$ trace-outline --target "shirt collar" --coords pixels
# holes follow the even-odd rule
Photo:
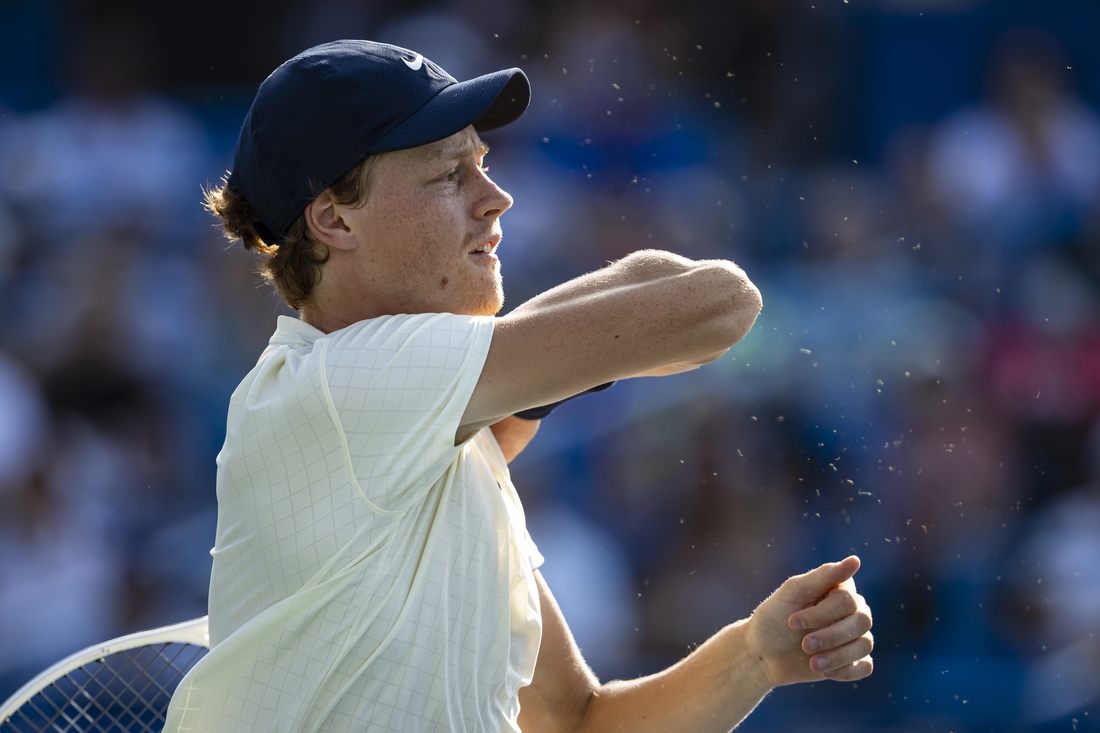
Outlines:
[[[300,346],[313,343],[317,339],[325,335],[323,332],[299,319],[286,316],[278,316],[277,327],[269,341],[269,345],[277,345]]]

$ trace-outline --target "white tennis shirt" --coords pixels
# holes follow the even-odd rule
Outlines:
[[[210,591],[211,652],[184,678],[173,698],[165,730],[209,732],[344,731],[517,731],[518,689],[531,681],[541,637],[541,613],[533,572],[543,560],[527,532],[523,512],[499,447],[488,428],[455,447],[455,432],[482,369],[492,336],[494,318],[438,314],[381,316],[326,335],[299,320],[282,317],[266,351],[231,397],[225,446],[218,457],[218,523]]]

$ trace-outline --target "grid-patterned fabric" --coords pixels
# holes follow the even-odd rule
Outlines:
[[[498,446],[487,429],[457,447],[454,434],[481,372],[492,335],[493,319],[444,313],[375,318],[326,335],[299,321],[284,317],[259,363],[234,394],[218,474],[219,515],[210,600],[211,654],[181,683],[168,718],[168,731],[517,731],[518,689],[532,678],[542,625],[533,573],[542,560],[526,531],[522,510]]]
[[[115,653],[84,665],[53,682],[0,723],[0,733],[158,733],[162,730],[170,697],[184,675],[207,651],[204,647],[181,643],[160,643]]]

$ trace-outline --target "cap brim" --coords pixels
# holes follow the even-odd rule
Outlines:
[[[370,153],[379,153],[416,147],[447,138],[472,124],[479,132],[501,127],[517,119],[526,109],[530,101],[530,84],[525,74],[518,67],[492,73],[448,86],[426,104],[371,145]]]

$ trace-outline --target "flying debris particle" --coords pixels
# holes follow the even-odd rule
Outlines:
[[[806,354],[808,355],[812,353],[810,349],[803,348],[799,348],[800,353]]]

